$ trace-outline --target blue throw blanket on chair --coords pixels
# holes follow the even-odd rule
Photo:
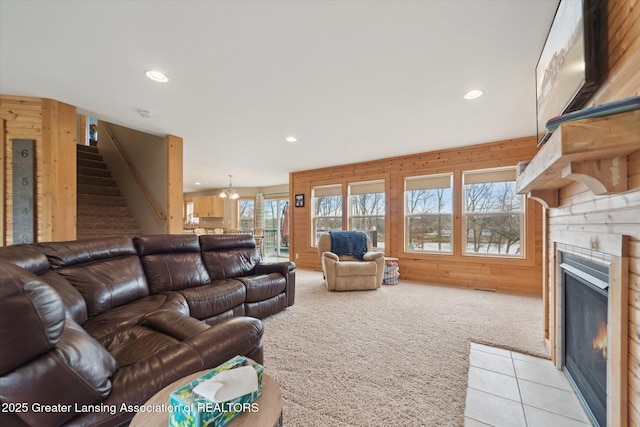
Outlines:
[[[359,259],[363,259],[364,255],[368,251],[366,235],[364,232],[354,231],[330,231],[329,233],[331,237],[331,252],[332,252],[338,255],[351,255]]]

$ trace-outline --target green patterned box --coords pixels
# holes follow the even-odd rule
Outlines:
[[[168,426],[173,427],[220,427],[224,426],[241,413],[258,410],[253,402],[262,395],[263,366],[243,356],[236,356],[170,394],[170,403],[171,409]],[[258,377],[258,390],[254,392],[223,403],[215,403],[192,392],[192,389],[202,382],[209,379],[218,373],[238,367],[252,365],[256,370]]]

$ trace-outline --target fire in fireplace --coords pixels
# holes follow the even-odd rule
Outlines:
[[[607,355],[608,341],[607,330],[608,308],[608,267],[574,255],[563,253],[561,266],[563,294],[563,368],[594,425],[599,426],[606,426],[607,368]]]

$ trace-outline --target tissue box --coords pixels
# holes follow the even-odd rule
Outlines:
[[[236,356],[170,394],[170,405],[171,409],[168,426],[173,427],[221,427],[225,425],[238,415],[253,408],[251,404],[262,395],[263,366],[243,356]],[[258,390],[254,392],[223,403],[215,403],[192,392],[193,388],[203,381],[207,380],[221,372],[245,365],[252,365],[256,370],[258,378]]]

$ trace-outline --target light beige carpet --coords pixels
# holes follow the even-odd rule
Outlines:
[[[285,426],[462,426],[467,383],[469,346],[471,341],[515,350],[548,358],[542,339],[542,300],[538,298],[414,283],[401,280],[399,284],[371,291],[333,293],[326,291],[321,272],[297,269],[296,303],[285,311],[265,319],[264,349],[266,371],[279,382],[283,394]]]

